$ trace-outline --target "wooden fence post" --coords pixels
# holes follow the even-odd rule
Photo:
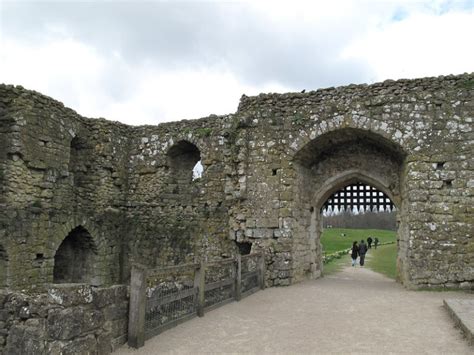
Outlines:
[[[241,256],[239,253],[236,258],[237,263],[236,267],[236,271],[235,290],[235,299],[236,301],[240,301],[241,299],[241,278],[242,274],[241,261]]]
[[[261,256],[259,257],[258,264],[258,271],[259,283],[260,287],[262,290],[265,289],[265,275],[266,269],[265,258],[265,254],[262,252]]]
[[[201,262],[199,268],[196,270],[194,282],[194,288],[195,286],[198,290],[197,299],[197,304],[196,306],[197,310],[197,314],[200,318],[204,316],[205,296],[205,280],[206,264],[203,262]]]
[[[145,342],[145,322],[146,300],[146,286],[147,272],[145,268],[133,264],[131,273],[130,290],[129,322],[128,327],[128,346],[135,348],[139,348],[143,346]]]

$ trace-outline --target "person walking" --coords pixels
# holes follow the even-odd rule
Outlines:
[[[359,262],[361,267],[364,266],[365,258],[365,254],[366,254],[368,249],[366,244],[365,244],[364,240],[361,240],[360,243],[359,248],[359,252],[360,262]]]
[[[379,242],[379,241],[377,237],[375,237],[374,242],[374,247],[376,250]]]
[[[371,236],[370,235],[367,239],[368,250],[369,249],[371,249],[371,247],[373,240]]]
[[[351,254],[352,262],[352,266],[354,267],[356,263],[359,252],[359,248],[357,244],[357,241],[354,241],[352,247]]]

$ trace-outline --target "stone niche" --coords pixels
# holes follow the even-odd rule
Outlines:
[[[70,232],[61,244],[56,252],[54,259],[53,283],[92,283],[95,276],[94,272],[97,255],[97,251],[92,238],[87,230],[80,226]]]

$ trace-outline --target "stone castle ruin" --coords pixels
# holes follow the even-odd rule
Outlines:
[[[30,344],[38,353],[60,351],[72,346],[76,349],[110,349],[110,344],[126,334],[127,286],[129,282],[131,263],[136,261],[151,267],[203,260],[228,258],[240,253],[265,251],[267,286],[289,285],[306,279],[319,277],[322,271],[321,210],[331,196],[348,185],[360,183],[371,186],[388,196],[398,212],[398,262],[400,282],[410,288],[442,287],[472,289],[474,285],[474,157],[473,153],[474,73],[457,76],[391,81],[369,85],[352,85],[303,93],[264,94],[254,97],[243,96],[235,114],[161,124],[156,126],[131,126],[102,119],[87,119],[50,98],[18,86],[0,85],[0,288],[0,352],[25,339],[41,339]],[[71,318],[82,327],[77,333],[65,331]],[[193,176],[193,169],[198,161],[203,165],[202,177]],[[67,291],[62,285],[77,285]],[[49,293],[49,302],[40,296]]]

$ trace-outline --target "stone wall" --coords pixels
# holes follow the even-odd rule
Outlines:
[[[36,288],[53,281],[54,256],[62,242],[75,227],[82,226],[90,232],[97,250],[94,263],[96,272],[93,283],[97,285],[118,283],[120,272],[118,267],[120,254],[124,198],[123,186],[125,182],[126,145],[129,127],[104,120],[89,120],[81,117],[58,102],[34,92],[18,87],[0,86],[1,107],[0,122],[1,141],[6,143],[0,154],[1,174],[2,179],[0,201],[0,240],[8,257],[8,286],[18,288]]]
[[[126,206],[129,239],[126,244],[131,258],[151,266],[197,261],[202,258],[219,258],[233,255],[236,249],[227,238],[229,200],[226,195],[225,184],[228,175],[227,164],[231,157],[228,140],[225,136],[225,127],[231,116],[219,117],[215,116],[194,121],[185,121],[155,126],[136,127],[133,131],[128,172],[128,196]],[[192,168],[197,161],[201,161],[203,168],[202,177],[192,180]]]
[[[107,288],[92,288],[87,285],[75,285],[62,285],[49,288],[48,292],[36,295],[26,294],[18,292],[0,291],[0,354],[12,355],[17,354],[109,354],[119,346],[126,342],[128,319],[128,305],[127,286],[115,286]]]
[[[320,208],[327,197],[337,189],[356,181],[373,185],[391,197],[398,210],[399,265],[402,283],[412,287],[436,286],[471,287],[474,278],[472,226],[473,188],[472,133],[474,74],[458,76],[392,81],[369,85],[356,85],[292,94],[264,94],[254,97],[243,96],[236,114],[147,126],[133,127],[100,119],[83,118],[57,101],[21,87],[0,85],[0,267],[5,275],[0,283],[11,288],[42,289],[54,280],[55,257],[70,233],[80,227],[90,236],[86,263],[81,266],[89,275],[90,284],[99,286],[128,282],[131,261],[137,260],[150,266],[231,256],[244,249],[265,250],[267,254],[267,281],[269,285],[287,285],[309,277],[317,277],[321,273]],[[190,168],[199,158],[205,170],[201,178],[193,180]]]
[[[241,234],[267,248],[274,257],[274,263],[270,267],[273,284],[286,284],[298,281],[307,275],[317,276],[320,265],[319,228],[319,209],[332,191],[356,180],[376,186],[391,196],[399,211],[399,263],[401,280],[409,287],[458,286],[472,288],[474,277],[474,242],[472,234],[473,212],[473,159],[474,75],[468,75],[410,80],[388,81],[371,85],[358,85],[320,90],[302,94],[266,94],[242,99],[237,116],[251,125],[248,146],[249,166],[245,206],[234,215],[244,222]]]

